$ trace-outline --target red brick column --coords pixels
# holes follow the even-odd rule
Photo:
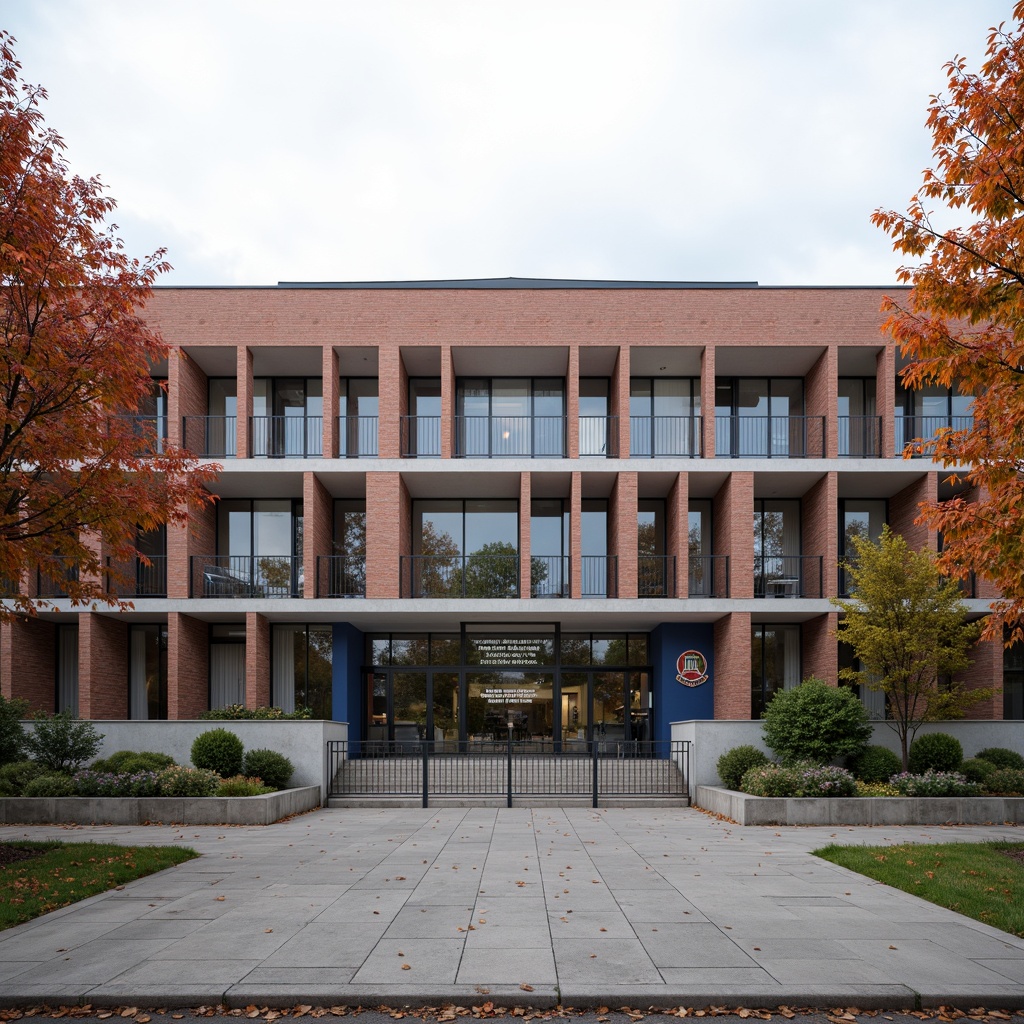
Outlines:
[[[237,350],[237,376],[236,387],[237,429],[236,442],[238,459],[247,458],[251,455],[249,449],[250,433],[249,426],[254,407],[253,398],[254,386],[253,363],[253,354],[251,349],[245,346],[239,346]]]
[[[333,498],[313,472],[305,472],[303,476],[303,566],[304,583],[303,598],[316,599],[319,579],[317,557],[330,555],[332,551],[333,527]],[[323,582],[327,579],[325,574]]]
[[[245,662],[246,666],[245,695],[246,706],[250,708],[270,705],[270,623],[266,617],[256,612],[247,612],[246,620]]]
[[[338,457],[339,407],[339,380],[340,376],[338,354],[332,345],[324,346],[322,353],[323,457],[332,459]]]
[[[189,597],[191,566],[191,555],[212,556],[216,554],[216,505],[208,504],[192,510],[188,522],[184,524],[167,524],[167,585],[169,598],[182,599]],[[196,591],[192,596],[201,597],[201,574],[197,573]]]
[[[400,397],[402,376],[400,352],[396,345],[378,348],[378,449],[380,458],[398,458],[400,454],[399,446],[400,432]]]
[[[882,418],[882,457],[891,459],[895,454],[895,434],[894,417],[896,386],[896,364],[894,343],[890,341],[878,354],[876,364],[876,409]]]
[[[84,613],[79,616],[79,714],[82,719],[127,719],[129,714],[128,645],[128,629],[125,621],[93,613]]]
[[[441,390],[440,452],[442,458],[451,458],[453,434],[455,427],[456,393],[456,380],[454,367],[452,345],[441,345],[441,366],[440,370]]]
[[[169,612],[168,617],[168,714],[169,720],[193,719],[209,707],[209,628],[207,623],[179,612]]]
[[[833,472],[824,475],[805,494],[801,503],[802,555],[822,557],[822,590],[818,590],[817,567],[810,561],[803,562],[805,596],[820,599],[835,595],[838,591],[838,536],[836,512],[838,505],[838,483],[837,474]]]
[[[838,620],[838,613],[830,612],[804,622],[801,629],[802,653],[802,680],[812,676],[822,679],[832,685],[838,685],[838,641],[835,636]]]
[[[38,619],[16,618],[0,624],[0,689],[7,699],[22,698],[29,702],[31,711],[40,710],[53,713],[55,709],[56,649],[56,629],[54,623]]]
[[[823,439],[825,458],[838,458],[838,424],[836,416],[838,405],[838,348],[834,345],[829,345],[805,377],[805,412],[808,417],[824,417],[824,438],[820,433],[820,420],[807,421],[807,452],[808,456],[821,457],[820,443]]]
[[[582,475],[579,471],[571,473],[570,488],[570,550],[571,554],[570,595],[572,599],[580,599],[582,591],[582,563],[581,559],[582,533]]]
[[[406,524],[405,537],[409,535],[408,523],[411,511],[407,494],[402,485],[400,474],[391,472],[368,472],[366,476],[366,582],[368,598],[397,599],[400,595],[399,583],[400,555],[406,553],[409,541],[403,541],[402,528],[403,518]]]
[[[618,597],[624,599],[636,599],[638,595],[638,533],[637,514],[638,474],[634,472],[623,472],[618,474],[609,503],[609,553],[617,558]]]
[[[532,597],[531,531],[531,473],[525,472],[520,474],[519,517],[520,598],[525,599]]]
[[[934,471],[926,470],[922,465],[922,472],[920,477],[889,499],[888,510],[889,525],[893,531],[901,534],[911,549],[937,551],[937,534],[925,525],[914,523],[920,513],[920,504],[937,500],[937,489],[938,475]]]
[[[566,384],[566,452],[569,458],[574,459],[579,458],[579,344],[569,345]]]
[[[968,689],[973,689],[989,687],[996,691],[992,696],[974,705],[965,712],[965,718],[977,720],[1003,720],[1003,697],[1002,692],[1003,658],[1004,649],[1001,640],[980,640],[972,652],[973,664],[957,676],[957,680],[963,682]]]
[[[726,479],[713,500],[713,523],[714,553],[729,555],[729,593],[732,598],[754,598],[753,474],[748,472],[732,472]]]
[[[619,431],[618,442],[618,457],[628,459],[630,452],[630,424],[629,420],[630,374],[630,349],[625,346],[620,346],[612,376],[610,392],[610,400],[611,414],[617,417]]]
[[[714,718],[719,719],[751,719],[751,617],[749,613],[733,613],[718,620],[714,625]]]
[[[715,455],[715,346],[708,345],[703,349],[701,361],[701,407],[703,434],[703,457],[712,459]]]
[[[689,548],[688,503],[688,474],[679,473],[669,493],[666,503],[666,555],[674,559],[675,569],[674,589],[672,591],[677,598],[687,598],[689,574],[688,562]]]

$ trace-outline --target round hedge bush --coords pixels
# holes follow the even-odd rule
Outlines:
[[[257,777],[263,780],[264,784],[277,790],[285,789],[294,771],[294,767],[291,761],[285,756],[276,751],[269,749],[255,749],[247,752],[244,757],[243,764],[244,775],[248,777]]]
[[[977,758],[965,759],[960,768],[960,772],[970,781],[980,783],[984,785],[992,774],[1000,770],[992,762]]]
[[[909,750],[908,763],[909,774],[920,775],[930,770],[934,772],[957,772],[963,761],[963,749],[959,741],[947,733],[937,732],[923,735],[914,740]]]
[[[67,797],[76,795],[76,788],[72,779],[67,775],[56,773],[48,773],[36,777],[27,783],[23,792],[24,797]]]
[[[22,796],[25,788],[29,782],[45,773],[45,769],[35,761],[25,760],[7,763],[0,767],[0,797],[15,797]]]
[[[1019,796],[1024,795],[1024,770],[1009,768],[996,768],[983,782],[985,789],[992,794]]]
[[[809,761],[826,764],[842,757],[857,756],[867,744],[872,734],[867,710],[851,687],[831,686],[821,679],[810,677],[798,686],[777,692],[765,708],[763,733],[765,743],[786,763]]]
[[[870,745],[851,761],[850,767],[856,779],[869,783],[884,783],[893,775],[899,773],[902,769],[902,760],[897,754],[885,747],[878,745]]]
[[[173,758],[169,755],[153,751],[140,751],[123,750],[113,753],[108,757],[94,762],[90,767],[92,771],[122,774],[129,774],[143,772],[158,772],[175,763]]]
[[[983,749],[975,754],[975,758],[981,759],[1001,768],[1024,770],[1024,756],[1010,749],[997,747]]]
[[[752,745],[740,745],[729,750],[722,754],[718,760],[717,767],[718,774],[724,786],[731,790],[739,790],[744,774],[751,768],[767,764],[770,760],[765,753]]]
[[[240,775],[242,768],[244,746],[242,742],[233,732],[223,728],[215,728],[204,732],[197,736],[191,747],[191,760],[195,768],[212,771],[224,778]]]
[[[207,797],[215,794],[222,780],[215,771],[178,765],[172,765],[161,772],[157,777],[159,795],[178,797]]]

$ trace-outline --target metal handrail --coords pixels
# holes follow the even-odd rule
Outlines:
[[[566,452],[565,440],[566,416],[500,416],[455,416],[456,436],[454,457],[489,458],[500,458],[504,457],[563,458]]]
[[[531,555],[531,598],[570,598],[571,570],[571,561],[569,556],[551,556]]]
[[[321,457],[323,453],[323,416],[294,415],[272,415],[268,416],[253,416],[249,418],[250,434],[250,456],[260,458],[304,458]]]
[[[903,457],[905,450],[916,444],[926,444],[942,430],[959,431],[970,431],[974,424],[974,417],[970,415],[956,416],[923,416],[910,415],[895,418],[895,457]],[[912,457],[931,457],[927,450],[919,452],[911,450]]]
[[[581,567],[581,598],[616,598],[618,594],[618,556],[593,556],[585,555],[580,557]]]
[[[730,598],[729,555],[698,555],[690,554],[688,560],[688,596],[692,598]]]
[[[639,555],[638,560],[638,597],[643,598],[676,598],[676,559],[674,555]]]
[[[378,416],[345,415],[339,417],[338,443],[339,457],[356,458],[378,456]]]
[[[191,416],[182,417],[182,429],[183,447],[198,456],[222,458],[237,457],[237,416]]]
[[[402,458],[435,458],[441,456],[441,416],[401,416],[401,431],[400,450]]]
[[[190,556],[190,597],[217,598],[284,598],[301,597],[303,593],[302,559],[290,556],[255,555],[251,556],[194,556]]]
[[[107,576],[107,592],[120,597],[167,597],[167,556],[147,556],[146,562],[137,557],[131,561],[118,563],[109,556],[106,560],[107,566],[117,569],[128,579],[124,582],[117,581]]]
[[[754,597],[759,598],[775,597],[780,598],[820,598],[824,596],[823,577],[823,556],[772,555],[768,556],[755,556],[754,573]]]
[[[845,458],[879,458],[882,454],[882,418],[878,416],[839,416],[837,421],[838,431],[838,456]]]
[[[720,457],[779,458],[823,458],[825,453],[826,416],[795,416],[783,415],[751,416],[730,414],[715,416],[716,455]]]
[[[345,555],[334,555],[330,556],[317,556],[316,563],[317,568],[315,597],[338,598],[347,598],[366,597],[366,567],[365,558],[355,558]]]
[[[619,449],[618,438],[618,416],[584,416],[580,415],[578,425],[578,449],[580,457],[596,457],[617,458]]]
[[[401,598],[453,598],[506,599],[519,597],[519,556],[477,553],[469,555],[422,555],[400,556]]]
[[[696,415],[654,416],[630,415],[630,458],[651,458],[668,457],[699,458],[702,454],[702,417]]]

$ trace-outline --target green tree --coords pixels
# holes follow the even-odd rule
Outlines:
[[[465,569],[465,596],[479,598],[509,598],[519,596],[519,562],[517,548],[509,542],[496,541],[485,544],[466,558]],[[546,567],[542,562],[531,560],[531,574],[534,587],[546,577]]]
[[[839,640],[851,646],[860,662],[860,669],[842,668],[839,677],[885,693],[889,725],[899,735],[904,771],[908,763],[909,745],[921,723],[962,717],[968,707],[993,695],[991,689],[967,688],[959,682],[944,683],[945,678],[966,669],[971,662],[969,651],[981,632],[978,624],[965,621],[967,613],[958,583],[942,576],[931,552],[911,550],[904,539],[885,526],[877,544],[862,537],[853,537],[853,557],[842,564],[850,584],[851,599],[829,599],[843,611],[837,630]]]

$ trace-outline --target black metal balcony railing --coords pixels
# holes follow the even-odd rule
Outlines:
[[[144,438],[148,441],[142,453],[148,455],[162,454],[166,447],[168,438],[167,420],[165,416],[139,414],[135,415],[125,414],[110,418],[111,420],[127,426],[136,437]]]
[[[694,598],[726,598],[730,596],[729,555],[695,555],[691,553],[688,559],[688,595]]]
[[[618,457],[618,416],[579,416],[579,457],[601,457],[614,458]]]
[[[303,593],[302,559],[288,556],[257,555],[253,556],[190,556],[190,596],[209,598],[282,598],[301,597]]]
[[[366,594],[366,567],[364,558],[355,558],[343,555],[317,556],[316,598],[363,598]]]
[[[585,556],[581,557],[581,598],[616,598],[618,593],[618,569],[616,556]]]
[[[441,456],[441,416],[402,416],[401,421],[401,455],[405,458],[436,458]]]
[[[839,416],[837,421],[838,429],[838,455],[844,458],[879,458],[882,454],[882,420],[880,416]]]
[[[276,415],[250,417],[250,453],[251,457],[290,458],[310,458],[322,456],[323,421],[321,416],[298,416]]]
[[[122,579],[107,578],[107,592],[121,598],[140,597],[167,597],[167,556],[148,556],[145,563],[138,558],[126,563],[107,558],[107,565],[117,570]]]
[[[455,416],[456,435],[455,457],[498,458],[505,457],[558,458],[565,456],[565,433],[566,421],[564,416]]]
[[[505,599],[519,597],[519,555],[495,555],[478,553],[466,556],[450,555],[428,555],[400,556],[400,596],[404,598],[428,598],[441,599],[452,598]]]
[[[378,457],[378,416],[339,416],[338,443],[339,457]]]
[[[233,416],[184,416],[183,421],[183,446],[189,451],[201,457],[222,458],[237,457],[237,418]]]
[[[907,416],[897,417],[895,421],[895,453],[897,457],[902,457],[905,449],[916,441],[926,441],[934,437],[942,430],[963,431],[972,429],[974,422],[973,416]],[[927,450],[923,453],[911,453],[916,457],[929,457]]]
[[[530,597],[570,597],[572,565],[568,555],[530,555]]]
[[[699,458],[702,454],[702,416],[630,416],[630,457],[676,457]]]
[[[45,569],[42,565],[37,571],[36,590],[37,596],[41,598],[59,598],[68,596],[67,582],[77,582],[79,578],[79,567],[76,561],[66,556],[52,556],[45,560]]]
[[[715,418],[716,455],[720,457],[783,458],[823,458],[825,454],[825,430],[826,418],[822,416],[767,416],[719,415]]]
[[[638,597],[643,598],[676,598],[676,556],[663,556],[641,555],[638,558]]]
[[[819,556],[755,556],[754,572],[755,598],[820,598],[824,596],[823,577],[823,558]]]

